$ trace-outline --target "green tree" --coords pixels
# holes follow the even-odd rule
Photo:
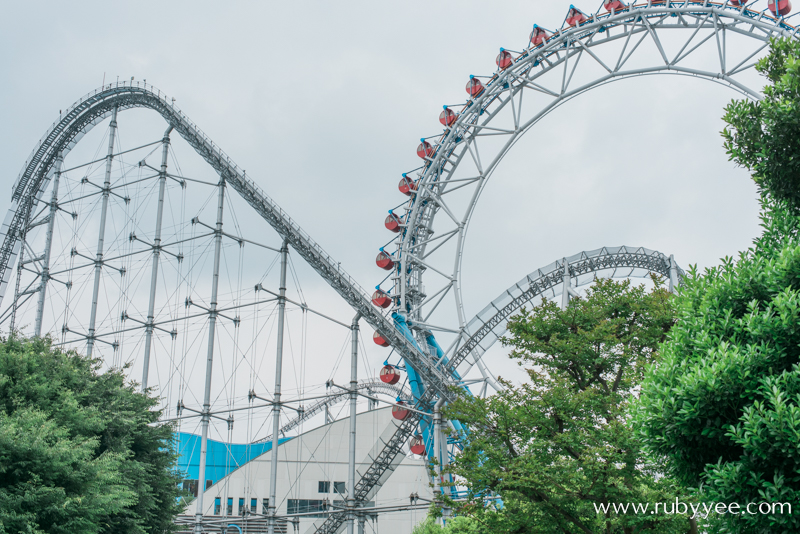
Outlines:
[[[27,340],[13,337],[0,342],[0,533],[63,534],[125,533],[136,534],[169,532],[178,509],[177,500],[180,493],[172,448],[173,430],[167,425],[154,425],[161,412],[154,410],[157,400],[138,392],[117,370],[99,374],[100,361],[52,348],[47,339]]]
[[[686,485],[697,487],[702,500],[739,503],[788,502],[795,508],[789,513],[724,515],[713,518],[711,528],[719,532],[762,533],[800,532],[800,374],[800,215],[798,208],[800,193],[798,135],[800,131],[800,44],[795,40],[773,41],[770,55],[759,62],[756,69],[770,80],[763,102],[735,101],[726,108],[725,145],[732,159],[750,170],[761,191],[763,235],[736,259],[726,258],[719,267],[689,273],[676,301],[677,321],[662,351],[664,356],[644,383],[637,418],[647,447],[666,458],[668,469]]]
[[[478,523],[471,519],[463,516],[454,517],[447,520],[445,526],[438,525],[433,517],[429,516],[424,522],[418,525],[413,529],[412,534],[484,534],[485,530],[482,530]]]
[[[686,516],[603,512],[601,506],[616,503],[674,502],[675,489],[670,479],[657,476],[658,468],[647,461],[626,412],[647,367],[657,358],[657,349],[674,322],[670,295],[657,281],[652,292],[628,282],[599,279],[584,298],[573,299],[566,310],[547,300],[528,312],[524,310],[507,324],[511,336],[502,342],[513,349],[511,355],[524,369],[530,382],[517,386],[504,382],[506,389],[486,399],[463,396],[447,410],[447,416],[465,423],[470,431],[468,444],[449,469],[469,487],[470,503],[458,506],[459,512],[473,517],[492,532],[575,533],[687,532],[692,526]],[[484,506],[485,499],[492,495],[502,498],[502,505]]]

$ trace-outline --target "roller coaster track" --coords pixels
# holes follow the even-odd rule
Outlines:
[[[12,205],[0,230],[0,300],[4,295],[21,242],[22,233],[29,221],[31,211],[39,200],[52,176],[57,158],[63,158],[90,129],[112,113],[114,109],[149,108],[159,113],[229,185],[234,188],[258,214],[267,221],[320,276],[377,331],[381,333],[418,372],[426,385],[448,399],[453,396],[447,385],[454,383],[441,369],[434,366],[430,357],[419,350],[396,330],[392,322],[372,305],[368,294],[343,270],[338,262],[327,253],[238,167],[220,148],[177,108],[167,95],[149,85],[132,85],[123,83],[106,85],[82,98],[62,114],[60,120],[54,123],[32,152],[14,185],[12,192]]]
[[[684,273],[675,263],[673,259],[659,252],[641,247],[605,247],[597,250],[581,252],[538,269],[504,292],[471,321],[469,325],[480,325],[465,345],[462,361],[470,351],[475,350],[490,333],[498,331],[513,313],[532,300],[549,292],[555,295],[554,289],[560,286],[562,291],[569,290],[563,286],[573,278],[589,274],[600,276],[611,270],[610,277],[627,278],[634,274],[651,273],[663,276],[671,281],[671,286],[682,279]],[[367,502],[392,472],[404,445],[414,432],[421,417],[419,413],[412,413],[397,429],[356,485],[356,502]],[[347,519],[343,513],[330,515],[315,532],[322,533],[337,533]],[[433,399],[432,390],[426,390],[418,405],[427,406]],[[458,362],[452,362],[448,368],[454,369]],[[480,347],[482,353],[488,346]],[[499,302],[505,303],[498,307]]]
[[[330,395],[308,407],[300,414],[281,427],[280,432],[280,436],[299,426],[326,408],[343,401],[349,398],[349,390],[343,390],[339,393]],[[398,386],[385,383],[379,380],[365,380],[359,382],[356,386],[358,390],[365,390],[370,393],[382,393],[390,396],[397,397],[406,402],[411,402],[411,392],[406,388],[402,388]],[[272,434],[256,441],[254,443],[264,442],[272,440]]]
[[[752,60],[775,37],[797,38],[797,29],[770,14],[750,7],[704,1],[666,1],[631,4],[616,12],[589,14],[584,22],[574,27],[565,25],[540,46],[530,46],[514,59],[512,66],[491,76],[483,91],[467,102],[455,120],[433,144],[430,155],[426,154],[405,215],[393,259],[395,263],[394,292],[396,309],[407,317],[421,343],[429,328],[459,333],[445,368],[452,373],[471,353],[476,364],[484,349],[479,343],[504,324],[510,314],[526,302],[564,282],[563,265],[556,262],[552,270],[545,269],[528,278],[527,286],[488,318],[481,315],[468,324],[464,320],[460,282],[464,240],[474,208],[489,177],[521,136],[551,111],[580,94],[619,79],[656,74],[678,74],[724,84],[751,99],[761,99],[760,93],[744,85],[735,77],[753,66]],[[671,262],[665,255],[642,248],[630,253],[624,247],[615,254],[606,249],[598,255],[565,262],[570,276],[623,266],[668,275]],[[415,427],[403,424],[397,430],[355,488],[357,503],[372,493]],[[459,325],[425,325],[423,306],[435,309],[450,290],[455,295]],[[737,65],[726,64],[725,31],[753,39],[756,50]],[[715,36],[719,58],[718,71],[695,69],[684,60]],[[625,63],[646,38],[656,46],[659,54],[651,67],[627,68]],[[686,31],[689,37],[674,59],[666,56],[659,35],[666,30]],[[548,95],[553,99],[526,121],[522,121],[522,95],[526,91]],[[583,56],[606,71],[589,83],[571,86],[574,74]],[[446,194],[474,183],[470,202],[461,218],[448,205]],[[499,152],[482,162],[477,145],[480,135],[507,136]],[[447,259],[443,265],[454,265],[452,272],[436,267],[429,256],[451,238],[456,241],[455,260]],[[616,64],[603,63],[597,51],[603,44],[625,42]],[[442,275],[444,286],[428,297],[421,280],[425,270]],[[331,534],[344,527],[345,514],[330,515],[315,532]],[[489,125],[503,110],[512,117],[513,126],[493,127]],[[434,218],[441,210],[453,227],[434,230]],[[542,85],[541,78],[552,72],[558,77],[558,88]],[[455,173],[462,162],[474,162],[464,179]],[[428,406],[434,396],[429,388],[419,400],[420,406]],[[694,44],[692,41],[702,29],[710,34]]]
[[[527,48],[515,60],[513,66],[493,75],[483,91],[465,105],[456,123],[446,129],[422,168],[397,249],[397,281],[395,294],[417,336],[426,327],[420,319],[422,306],[439,305],[425,299],[421,273],[427,269],[434,271],[429,256],[438,246],[426,253],[427,244],[432,241],[435,213],[445,211],[457,228],[437,235],[458,240],[454,273],[441,273],[453,289],[459,308],[462,245],[474,206],[489,176],[518,139],[545,115],[577,95],[617,79],[660,73],[680,74],[722,83],[756,100],[760,95],[734,78],[753,64],[747,64],[774,36],[796,38],[797,30],[780,19],[747,6],[685,0],[653,2],[628,6],[618,12],[590,15],[584,24],[557,31],[545,45]],[[452,372],[471,355],[478,359],[491,335],[497,336],[510,315],[522,305],[564,283],[565,274],[569,278],[610,269],[639,269],[666,275],[676,268],[665,255],[644,249],[609,249],[577,255],[535,272],[502,296],[502,303],[485,310],[469,323],[460,318],[459,339],[446,366],[422,351],[394,327],[393,321],[371,304],[369,294],[218,147],[165,94],[148,84],[108,84],[81,98],[54,123],[34,149],[12,188],[12,205],[0,229],[0,301],[4,295],[32,212],[54,174],[57,161],[65,156],[89,130],[116,111],[144,107],[158,112],[194,149],[333,289],[399,352],[406,362],[417,371],[426,389],[417,402],[417,409],[429,410],[434,398],[454,399]],[[373,496],[398,463],[405,443],[417,427],[422,415],[412,411],[390,438],[356,485],[356,503],[363,503]],[[700,45],[686,48],[701,29],[713,32],[704,42],[716,35],[720,59],[719,72],[697,70],[680,63]],[[760,47],[737,66],[726,65],[724,31],[755,39]],[[640,43],[649,38],[660,50],[656,66],[625,70],[624,64]],[[693,32],[683,49],[672,60],[665,55],[657,34],[666,28]],[[608,71],[590,83],[570,88],[571,78],[584,54]],[[474,185],[473,200],[462,218],[449,213],[445,195],[463,185]],[[477,155],[477,142],[480,135],[508,135],[500,152],[483,167]],[[549,95],[554,99],[526,122],[520,120],[523,89]],[[614,65],[603,63],[595,52],[606,42],[623,42],[634,47]],[[489,123],[503,109],[512,109],[515,129],[493,131]],[[472,158],[480,169],[476,179],[453,179],[455,168]],[[345,520],[345,513],[331,515],[316,531],[330,533],[339,531]],[[540,78],[549,71],[559,75],[561,91],[540,86]]]

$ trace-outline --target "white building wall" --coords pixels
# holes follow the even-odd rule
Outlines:
[[[278,515],[286,515],[288,499],[327,500],[345,500],[347,493],[342,496],[334,493],[334,482],[347,482],[348,475],[349,418],[343,418],[300,435],[279,446],[277,485]],[[220,498],[220,515],[226,515],[227,498],[233,498],[233,516],[239,517],[239,499],[244,498],[245,506],[249,507],[252,498],[257,499],[257,514],[265,514],[262,504],[269,494],[271,452],[267,452],[236,470],[206,490],[204,495],[205,515],[214,515],[215,499]],[[376,506],[401,505],[409,503],[409,495],[415,492],[423,499],[432,499],[432,494],[425,459],[409,453],[372,500]],[[371,460],[383,446],[379,438],[387,439],[398,425],[391,415],[391,407],[358,413],[356,448],[356,483],[371,464]],[[418,510],[380,514],[376,522],[368,521],[365,531],[388,533],[411,533],[413,525],[424,519],[425,511]],[[300,533],[313,532],[314,523],[320,524],[324,519],[300,518]],[[318,492],[320,481],[330,481],[330,494]],[[184,512],[191,515],[195,508],[193,503]]]

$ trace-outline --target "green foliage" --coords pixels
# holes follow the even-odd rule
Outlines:
[[[701,273],[691,270],[677,300],[677,322],[662,350],[663,358],[643,385],[641,404],[636,415],[647,447],[666,458],[669,470],[686,485],[696,486],[703,501],[733,502],[792,502],[794,514],[722,516],[711,526],[720,532],[763,533],[800,532],[800,511],[796,510],[800,493],[800,295],[800,225],[797,138],[800,128],[798,61],[800,46],[796,41],[773,41],[771,54],[757,65],[772,83],[762,103],[735,102],[727,108],[726,147],[731,157],[751,170],[762,191],[762,236],[736,259],[725,258],[721,265]]]
[[[656,476],[658,468],[648,463],[626,413],[649,364],[656,359],[656,351],[674,321],[670,294],[659,285],[651,292],[628,282],[599,279],[584,298],[574,299],[564,312],[551,300],[513,318],[508,325],[511,337],[503,341],[514,349],[511,355],[525,370],[531,382],[518,386],[505,382],[506,389],[487,399],[464,397],[448,408],[447,416],[465,423],[470,429],[469,444],[449,468],[470,488],[470,503],[459,507],[459,511],[476,519],[487,531],[539,533],[568,532],[687,532],[690,523],[685,516],[597,513],[595,505],[611,503],[649,503],[674,501],[675,489],[671,479]],[[484,498],[493,493],[502,499],[502,505],[484,506]]]
[[[171,451],[172,429],[166,425],[148,426],[158,420],[160,413],[152,410],[157,400],[136,392],[133,384],[126,384],[120,372],[98,373],[99,362],[71,352],[66,353],[51,347],[48,340],[27,340],[13,337],[0,343],[0,534],[23,532],[34,534],[157,533],[172,531],[172,519],[178,511],[177,503],[179,478],[174,471],[175,457]]]
[[[444,527],[438,525],[432,517],[428,517],[424,522],[416,526],[411,534],[483,534],[488,531],[482,530],[479,524],[475,521],[469,518],[463,516],[459,516],[447,520]]]
[[[757,64],[756,69],[772,83],[764,88],[764,99],[759,102],[748,100],[735,101],[727,106],[724,118],[728,125],[723,132],[725,147],[732,160],[750,170],[754,179],[761,190],[778,200],[784,200],[794,207],[800,206],[800,114],[800,45],[795,38],[771,41],[771,53]]]

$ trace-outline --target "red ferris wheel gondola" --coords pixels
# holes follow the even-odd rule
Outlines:
[[[587,21],[588,17],[578,9],[571,5],[567,15],[566,21],[569,26],[577,26]]]
[[[372,296],[372,303],[377,306],[381,308],[388,308],[392,303],[392,299],[390,295],[380,289],[376,289]]]
[[[443,111],[440,113],[439,120],[441,124],[447,127],[452,126],[456,122],[457,118],[457,114],[445,106]]]
[[[417,149],[417,155],[423,159],[432,157],[434,153],[434,149],[431,144],[421,138],[421,142]]]
[[[542,44],[547,42],[550,37],[544,29],[535,24],[532,31],[530,41],[534,46],[538,46]]]
[[[791,12],[792,8],[790,0],[768,0],[768,7],[771,12],[776,16],[784,16],[790,12]]]
[[[397,233],[402,230],[402,219],[393,213],[391,211],[385,220],[385,227],[392,232]]]
[[[398,401],[392,408],[392,416],[396,419],[401,420],[405,420],[408,416],[410,412],[407,408],[404,402]]]
[[[496,63],[501,70],[504,70],[512,65],[513,61],[511,53],[501,48],[499,54],[496,59]]]
[[[409,443],[410,449],[413,454],[419,455],[423,455],[426,449],[423,440],[422,436],[416,435],[412,437]]]
[[[379,377],[381,381],[385,383],[393,385],[399,382],[401,375],[397,369],[390,365],[386,365],[381,369]]]
[[[373,339],[374,343],[380,346],[385,347],[389,347],[390,343],[382,336],[376,331],[373,335]]]
[[[394,267],[394,263],[390,254],[382,250],[381,250],[376,258],[376,262],[377,266],[385,270],[390,270]]]
[[[473,98],[477,97],[484,91],[484,87],[478,78],[476,78],[471,74],[470,79],[465,88],[469,95]]]
[[[398,189],[404,194],[410,197],[416,189],[416,183],[404,173],[402,178],[398,185]]]

